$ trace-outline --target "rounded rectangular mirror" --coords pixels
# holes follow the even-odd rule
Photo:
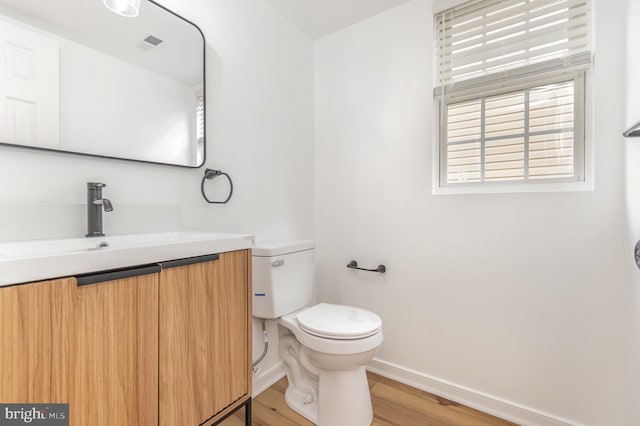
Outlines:
[[[197,26],[150,0],[141,0],[138,15],[134,17],[121,16],[109,10],[101,0],[0,0],[0,144],[96,156],[199,168],[205,161],[205,120],[204,37]]]

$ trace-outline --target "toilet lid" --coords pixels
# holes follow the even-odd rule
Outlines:
[[[299,324],[302,329],[310,334],[322,337],[337,339],[354,339],[367,337],[375,334],[381,329],[381,320],[379,316],[372,312],[359,308],[348,306],[322,303],[305,310],[297,314],[297,319]]]

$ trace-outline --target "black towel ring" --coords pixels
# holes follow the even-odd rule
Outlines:
[[[233,183],[231,177],[225,172],[219,170],[209,169],[205,169],[204,175],[201,182],[201,192],[203,197],[207,203],[212,204],[224,204],[228,203],[231,198],[233,194]],[[204,187],[206,180],[211,180],[221,175],[225,176],[229,182],[230,190],[227,198],[223,201],[213,201],[208,198],[205,192]]]

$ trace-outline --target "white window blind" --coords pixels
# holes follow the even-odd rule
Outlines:
[[[436,32],[438,52],[438,85],[445,87],[467,80],[489,75],[497,75],[503,78],[519,74],[508,70],[516,70],[538,73],[548,69],[589,64],[591,50],[589,0],[472,0],[461,5],[445,11],[436,16]]]
[[[198,96],[196,110],[196,137],[198,141],[204,140],[204,96]]]

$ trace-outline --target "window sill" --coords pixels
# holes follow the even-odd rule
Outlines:
[[[473,194],[519,193],[539,193],[562,192],[577,192],[594,191],[593,181],[579,181],[577,182],[520,184],[516,183],[495,184],[463,185],[441,187],[435,183],[432,189],[432,195],[450,195]]]

